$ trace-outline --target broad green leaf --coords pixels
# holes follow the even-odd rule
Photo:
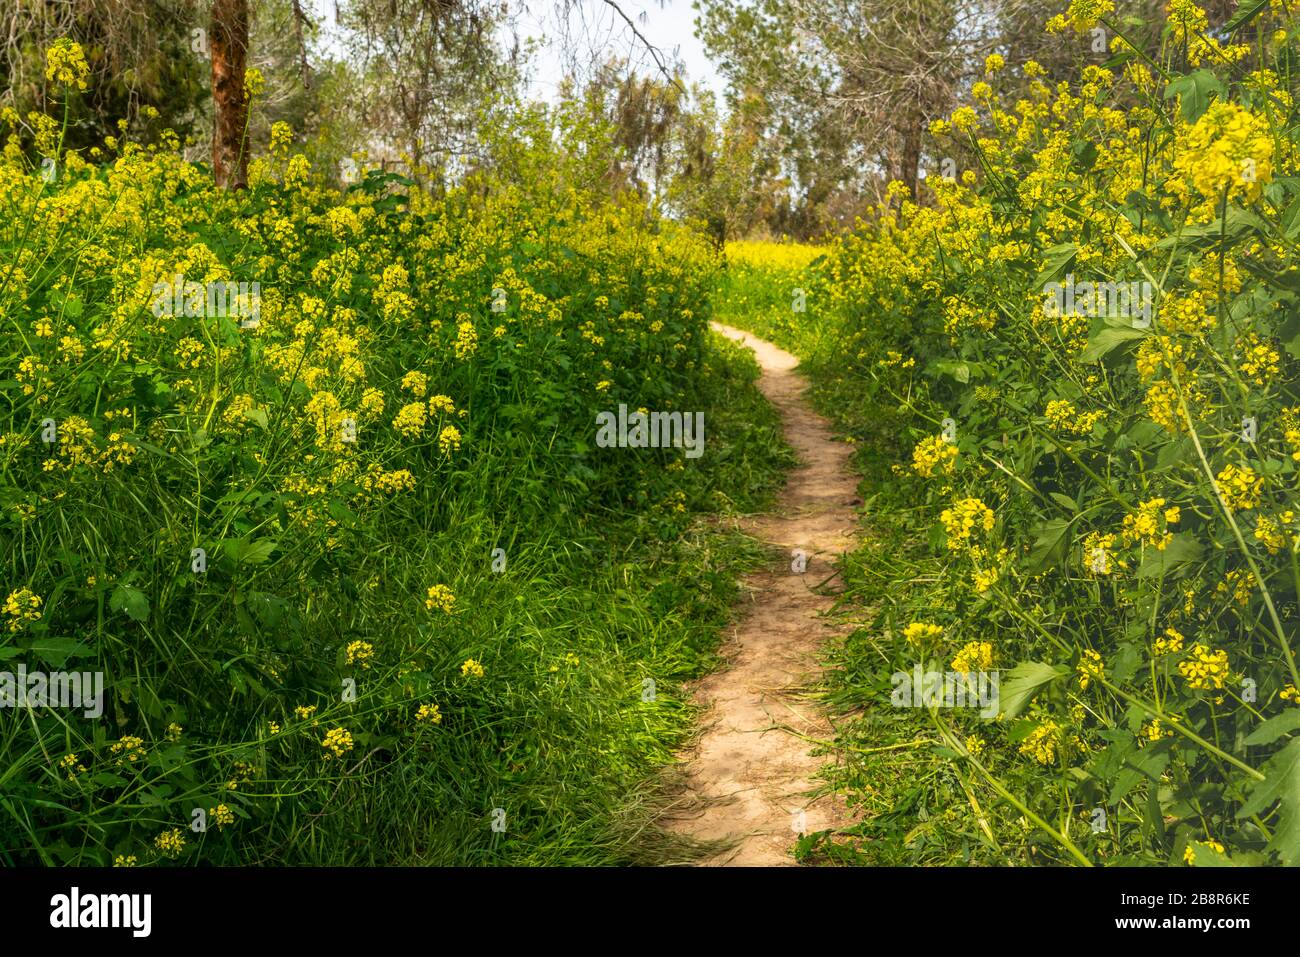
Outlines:
[[[69,637],[46,637],[37,639],[30,644],[29,653],[37,656],[57,668],[62,668],[69,659],[90,655],[94,653],[91,646]]]
[[[1071,147],[1072,154],[1075,158],[1078,169],[1085,172],[1091,169],[1095,163],[1098,153],[1096,144],[1089,140],[1081,139],[1074,142]]]
[[[1052,492],[1048,495],[1064,508],[1072,515],[1079,510],[1079,506],[1074,500],[1059,492]]]
[[[1138,578],[1151,578],[1169,575],[1180,566],[1198,560],[1203,552],[1203,547],[1199,540],[1189,533],[1177,533],[1163,551],[1149,547],[1137,572]]]
[[[261,539],[249,545],[240,558],[241,564],[260,564],[266,562],[278,543],[273,539]]]
[[[1115,805],[1126,797],[1129,793],[1142,779],[1142,775],[1136,770],[1130,767],[1124,767],[1114,775],[1110,792],[1107,797],[1108,804]]]
[[[1069,518],[1050,519],[1034,527],[1033,532],[1037,536],[1034,544],[1027,558],[1027,570],[1031,575],[1060,564],[1064,559],[1068,550],[1069,530],[1075,520],[1073,516]]]
[[[113,611],[124,612],[135,621],[142,622],[148,617],[150,606],[147,596],[141,590],[120,583],[115,588],[110,598],[110,607]]]
[[[1120,801],[1144,778],[1151,782],[1157,782],[1169,763],[1170,756],[1167,750],[1160,750],[1153,748],[1143,748],[1127,755],[1125,768],[1117,775],[1108,797],[1108,804],[1115,805]]]
[[[1051,282],[1058,280],[1075,257],[1077,253],[1077,246],[1073,243],[1064,243],[1052,247],[1044,251],[1043,268],[1033,282],[1034,288],[1040,288]]]
[[[1168,751],[1148,747],[1139,749],[1128,756],[1127,761],[1128,765],[1139,771],[1150,780],[1157,782],[1168,765],[1170,758]]]
[[[1270,226],[1254,214],[1238,207],[1230,207],[1223,218],[1207,223],[1184,227],[1177,232],[1162,239],[1156,244],[1156,248],[1187,247],[1206,246],[1218,243],[1222,240],[1231,242],[1239,240],[1253,233],[1268,233]]]
[[[1248,746],[1253,746],[1269,744],[1275,741],[1283,735],[1300,728],[1300,708],[1293,708],[1260,723],[1245,739],[1244,743]]]
[[[1121,683],[1126,681],[1135,674],[1141,662],[1142,657],[1137,644],[1131,642],[1127,642],[1120,645],[1110,663],[1110,677],[1116,682]]]
[[[1287,352],[1296,358],[1300,358],[1300,312],[1292,310],[1278,329],[1278,337],[1282,341]]]
[[[950,375],[959,383],[966,384],[973,378],[983,378],[983,369],[976,364],[959,360],[944,359],[933,362],[927,369],[932,373],[938,375]]]
[[[1156,462],[1157,468],[1163,469],[1180,462],[1188,462],[1192,460],[1195,454],[1195,446],[1190,440],[1183,438],[1176,438],[1168,441],[1158,449]]]
[[[1096,362],[1120,346],[1149,336],[1149,330],[1138,328],[1106,325],[1101,327],[1090,335],[1088,342],[1080,358],[1084,362]]]
[[[1197,70],[1190,74],[1176,78],[1165,87],[1164,99],[1170,99],[1176,96],[1180,97],[1180,105],[1183,118],[1190,123],[1194,122],[1204,114],[1214,96],[1223,97],[1226,92],[1223,82],[1213,73],[1207,70]]]
[[[1011,670],[1007,679],[1001,683],[999,691],[999,707],[1006,718],[1013,718],[1020,714],[1037,692],[1050,683],[1069,674],[1070,668],[1039,662],[1028,661],[1021,663]]]
[[[1300,199],[1296,199],[1289,205],[1280,218],[1279,223],[1286,238],[1294,241],[1300,232]]]
[[[278,543],[273,539],[265,538],[251,543],[240,540],[233,540],[223,543],[222,548],[229,558],[238,564],[260,564],[266,562]]]
[[[256,617],[259,623],[267,629],[273,629],[279,626],[283,618],[287,602],[273,595],[261,592],[251,592],[247,597],[247,606]]]
[[[1233,16],[1224,24],[1223,31],[1232,32],[1237,30],[1254,20],[1259,14],[1269,6],[1270,0],[1242,0]]]
[[[1158,787],[1147,787],[1146,792],[1146,799],[1142,823],[1144,833],[1149,834],[1149,839],[1157,842],[1162,845],[1165,843],[1166,833],[1164,818],[1165,813],[1160,801]]]
[[[1261,769],[1266,778],[1255,785],[1237,814],[1238,819],[1261,813],[1276,801],[1280,803],[1280,813],[1273,827],[1272,838],[1267,846],[1268,850],[1277,852],[1284,865],[1291,866],[1300,863],[1300,738],[1292,738],[1284,748],[1270,759]]]
[[[1191,845],[1193,852],[1194,866],[1199,867],[1229,867],[1236,866],[1230,857],[1200,842],[1193,841]]]

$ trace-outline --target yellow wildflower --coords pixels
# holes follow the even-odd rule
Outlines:
[[[453,609],[455,597],[451,590],[443,584],[434,584],[427,589],[427,595],[425,603],[426,609],[430,610],[439,609],[446,613],[450,614]]]

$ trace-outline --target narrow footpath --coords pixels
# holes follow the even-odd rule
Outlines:
[[[701,863],[707,866],[793,866],[791,851],[799,835],[848,825],[844,804],[832,797],[809,798],[819,768],[829,756],[812,757],[810,738],[827,740],[833,731],[808,689],[817,683],[819,649],[846,630],[824,616],[834,602],[833,595],[816,593],[812,588],[832,576],[834,559],[854,545],[857,480],[848,465],[852,447],[834,440],[827,421],[813,411],[805,396],[807,381],[795,371],[796,357],[741,330],[714,323],[714,330],[752,349],[763,371],[758,386],[780,414],[786,439],[801,460],[771,511],[746,520],[743,530],[782,549],[781,564],[746,578],[747,598],[738,620],[721,649],[724,665],[698,682],[694,694],[703,711],[704,730],[685,759],[686,794],[664,825],[672,832],[702,840],[725,840],[725,850]]]

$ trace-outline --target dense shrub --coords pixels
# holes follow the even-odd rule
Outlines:
[[[1115,56],[1108,65],[1088,67],[1077,84],[1047,85],[1032,62],[1010,67],[996,54],[966,105],[931,129],[939,146],[955,138],[979,157],[979,168],[927,180],[933,201],[916,206],[898,190],[870,222],[832,246],[820,268],[804,351],[841,419],[893,462],[869,489],[881,527],[907,527],[915,544],[892,549],[874,541],[850,566],[857,593],[879,603],[877,625],[851,640],[841,660],[841,700],[874,708],[844,740],[871,749],[891,721],[939,745],[945,765],[903,797],[876,773],[855,778],[857,799],[878,810],[862,833],[881,837],[883,821],[907,819],[894,836],[928,860],[1201,863],[1300,861],[1300,681],[1295,660],[1300,582],[1300,423],[1295,226],[1300,205],[1289,16],[1277,6],[1244,5],[1230,32],[1208,33],[1203,12],[1185,0],[1172,0],[1157,52],[1146,53],[1142,26],[1109,18],[1111,4],[1078,2],[1048,27],[1087,42],[1100,17]],[[909,671],[917,660],[944,671],[1001,671],[1000,720],[986,725],[973,710],[889,713],[890,671]],[[999,103],[999,78],[1011,68],[1033,81],[1031,99]],[[1087,283],[1121,283],[1139,295],[1086,307]],[[1075,308],[1054,293],[1068,285],[1078,293]]]
[[[4,709],[0,851],[12,862],[366,862],[619,859],[647,842],[630,843],[641,784],[689,722],[670,683],[699,670],[727,606],[741,549],[682,535],[691,509],[709,505],[710,480],[677,449],[597,449],[594,414],[605,409],[710,410],[711,467],[745,468],[742,503],[771,485],[769,467],[728,447],[728,433],[769,450],[777,445],[770,415],[752,409],[751,369],[731,353],[706,352],[707,288],[716,260],[707,243],[635,201],[600,201],[552,176],[521,187],[486,173],[436,197],[414,180],[371,171],[341,189],[291,149],[288,128],[275,128],[270,155],[253,160],[248,191],[215,190],[207,171],[180,160],[173,141],[112,144],[113,155],[62,153],[59,122],[39,119],[35,148],[55,161],[38,166],[24,153],[11,112],[11,138],[0,164],[0,419],[0,538],[5,602],[0,657],[5,666],[104,672],[105,713]],[[566,161],[548,135],[513,145],[537,168],[563,169]],[[51,52],[51,74],[70,85],[81,75],[73,46]],[[208,297],[215,283],[231,283],[245,298]]]

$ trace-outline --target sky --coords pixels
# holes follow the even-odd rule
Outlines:
[[[691,0],[619,0],[619,7],[633,22],[646,41],[659,49],[667,62],[679,61],[685,66],[688,82],[699,82],[721,94],[725,85],[694,34],[695,13]],[[580,50],[598,49],[628,59],[643,72],[657,73],[656,64],[641,42],[617,12],[602,0],[576,0],[568,16],[567,27],[571,39]],[[519,34],[549,41],[538,54],[533,89],[535,96],[550,100],[566,63],[562,40],[566,25],[561,14],[562,4],[553,0],[527,4],[537,10],[520,17]]]
[[[589,60],[593,49],[626,58],[643,73],[657,73],[656,63],[626,22],[603,0],[571,0],[566,19],[562,0],[526,0],[525,4],[512,3],[511,7],[520,12],[515,25],[521,42],[531,38],[542,42],[534,60],[530,91],[535,98],[551,101],[566,67],[576,54],[583,61]],[[725,85],[694,34],[693,0],[618,0],[618,6],[633,22],[646,41],[660,49],[666,62],[680,61],[686,69],[688,83],[699,82],[721,95]],[[329,39],[334,21],[334,0],[311,0],[311,6],[322,24],[322,39],[326,49],[338,49]],[[501,38],[507,47],[513,42],[509,33]],[[564,38],[568,37],[570,50],[566,53]]]

